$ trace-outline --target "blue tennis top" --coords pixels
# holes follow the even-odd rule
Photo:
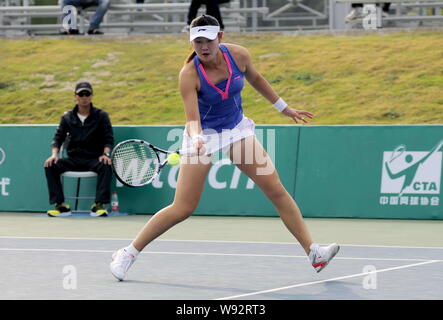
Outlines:
[[[243,118],[243,114],[241,92],[244,86],[244,73],[240,71],[233,58],[226,46],[220,44],[219,46],[228,67],[229,73],[229,78],[214,85],[207,76],[205,71],[197,56],[194,57],[194,63],[200,79],[200,89],[198,92],[198,103],[202,130],[210,128],[220,133],[224,129],[233,129]]]

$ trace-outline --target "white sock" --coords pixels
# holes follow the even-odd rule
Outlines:
[[[319,246],[320,245],[316,243],[312,243],[310,247],[310,251],[309,256],[312,252],[316,252],[318,250]]]
[[[127,252],[135,256],[136,257],[139,253],[139,252],[132,244],[132,242],[130,245],[124,248],[126,252]]]

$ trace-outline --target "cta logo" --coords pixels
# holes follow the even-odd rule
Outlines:
[[[391,151],[384,151],[383,156],[382,171],[380,195],[380,204],[385,205],[439,205],[441,184],[442,154],[441,149],[443,145],[443,140],[438,143],[429,151],[408,151],[406,145],[400,145]]]
[[[8,196],[9,194],[6,190],[6,185],[7,187],[10,183],[10,178],[2,177],[0,179],[0,195],[4,196]],[[1,165],[5,162],[6,158],[6,154],[2,148],[0,148],[0,165]]]

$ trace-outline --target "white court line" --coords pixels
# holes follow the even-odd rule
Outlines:
[[[268,244],[291,245],[300,246],[300,244],[295,242],[282,242],[260,241],[252,241],[230,240],[194,240],[190,239],[186,240],[176,239],[157,239],[153,242],[185,242],[208,243],[233,243],[256,244]],[[74,240],[113,241],[132,241],[134,238],[105,238],[71,237],[29,237],[7,236],[0,236],[0,239],[30,239],[53,240]],[[344,244],[340,243],[339,242],[340,246],[359,247],[389,248],[424,249],[443,249],[443,247],[414,246],[384,245],[358,244]]]
[[[288,286],[260,291],[244,294],[226,297],[215,299],[216,300],[226,300],[239,298],[243,298],[248,296],[252,296],[256,295],[269,293],[279,291],[296,288],[313,285],[328,282],[340,280],[353,278],[378,273],[385,272],[402,269],[414,267],[416,266],[440,262],[436,260],[430,260],[432,261],[427,261],[408,265],[390,268],[378,270],[371,272],[362,273],[345,276],[327,279],[325,280],[316,281],[304,283]]]
[[[0,239],[29,239],[34,240],[32,239],[39,240],[96,240],[101,241],[99,240],[110,241],[114,240],[117,241],[131,241],[134,239],[118,238],[98,238],[78,237],[30,237],[10,236],[0,236]],[[158,241],[160,240],[156,240],[154,241]]]
[[[298,258],[307,259],[306,255],[298,256],[300,255],[286,255],[264,254],[236,253],[222,253],[200,252],[184,252],[162,251],[142,251],[141,254],[154,254],[177,255],[223,256],[250,257],[280,258]],[[63,252],[86,253],[112,253],[116,250],[98,250],[76,249],[71,249],[31,248],[0,248],[0,251],[14,251],[37,252]],[[335,257],[334,260],[360,260],[383,261],[429,261],[429,259],[403,258],[384,258],[362,257],[358,258],[354,257]],[[442,260],[432,260],[436,262],[441,262]]]

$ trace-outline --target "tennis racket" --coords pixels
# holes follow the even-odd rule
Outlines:
[[[160,154],[168,155],[174,153],[159,148],[146,141],[135,139],[131,139],[120,142],[116,145],[111,154],[112,168],[117,179],[124,185],[131,187],[140,187],[151,183],[159,174],[161,170],[168,162],[167,157],[162,162],[160,158]],[[192,150],[178,151],[174,152],[180,155],[181,154],[187,154],[191,155],[197,153]]]

